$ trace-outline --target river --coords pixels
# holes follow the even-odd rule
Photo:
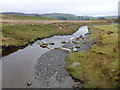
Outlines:
[[[38,43],[42,41],[49,42],[53,42],[56,44],[54,45],[49,45],[54,48],[56,47],[60,47],[64,45],[60,42],[64,41],[68,42],[70,39],[71,38],[75,38],[81,36],[79,35],[83,35],[83,36],[88,33],[88,28],[87,26],[83,26],[81,27],[80,28],[80,29],[71,35],[53,36],[49,38],[47,38],[40,40],[35,41],[34,43],[29,45],[26,47],[22,49],[20,49],[17,51],[6,56],[4,56],[1,58],[2,62],[2,87],[5,88],[27,88],[27,82],[31,82],[31,81],[35,83],[34,74],[34,66],[36,65],[38,58],[40,58],[42,54],[43,54],[48,51],[49,51],[49,49],[40,47],[40,45]]]

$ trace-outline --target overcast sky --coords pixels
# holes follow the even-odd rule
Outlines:
[[[33,13],[41,13],[39,14],[46,13],[69,13],[77,15],[89,15],[93,16],[106,15],[117,15],[118,13],[118,4],[119,0],[1,0],[0,7],[1,5],[1,9],[0,11],[14,12],[18,12]]]

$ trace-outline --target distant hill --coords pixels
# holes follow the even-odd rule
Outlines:
[[[28,15],[28,14],[16,12],[1,12],[1,14],[10,15]]]
[[[105,16],[101,17],[96,17],[99,19],[115,19],[119,17],[117,16]]]
[[[58,13],[49,13],[45,14],[40,15],[44,17],[48,17],[55,18],[61,20],[84,20],[97,19],[95,17],[81,16],[77,16],[72,14]]]
[[[38,14],[30,14],[17,12],[1,12],[0,14],[11,15],[27,15],[31,16],[40,15]]]
[[[72,14],[58,13],[48,13],[42,14],[34,13],[30,14],[15,12],[2,12],[2,14],[9,15],[21,15],[34,16],[46,17],[50,18],[54,18],[60,20],[91,20],[104,19],[115,19],[119,17],[117,16],[107,16],[99,17],[85,16],[77,16]]]
[[[45,14],[41,14],[41,16],[45,17],[49,17],[54,18],[61,20],[89,20],[102,19],[116,19],[119,17],[117,16],[104,16],[100,17],[102,16],[97,17],[87,16],[77,16],[72,14],[58,13],[49,13]]]
[[[78,17],[77,16],[72,14],[68,14],[56,13],[51,13],[47,14],[42,14],[43,17],[48,17],[55,18],[61,20],[78,20]]]
[[[17,19],[30,20],[57,20],[54,18],[46,17],[42,17],[35,14],[36,15],[31,14],[33,15],[21,13],[9,13],[5,14],[7,13],[3,14],[3,12],[1,16],[0,14],[0,19],[2,16],[2,19]]]

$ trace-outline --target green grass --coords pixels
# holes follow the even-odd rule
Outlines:
[[[11,23],[5,22],[3,22],[1,28],[2,26],[2,35],[4,36],[1,36],[2,40],[2,46],[20,46],[28,44],[38,38],[42,38],[49,37],[53,35],[57,35],[70,34],[76,31],[77,29],[78,31],[79,26],[87,25],[98,24],[105,24],[102,22],[98,22],[92,23],[88,22],[84,23],[59,23],[43,24],[36,23],[30,22],[32,23],[26,22],[22,21],[24,22],[19,23],[9,22]],[[38,16],[32,16],[16,15],[0,15],[1,18],[2,16],[2,19],[12,19],[17,21],[17,19],[24,20],[55,20],[51,18],[46,18]],[[64,27],[60,29],[59,27]],[[1,43],[0,45],[1,47]],[[106,22],[105,23],[106,25]]]
[[[57,35],[70,34],[74,32],[79,29],[80,24],[66,23],[67,24],[61,23],[52,23],[54,24],[49,24],[33,25],[10,25],[6,24],[8,25],[4,24],[2,26],[2,34],[3,36],[2,41],[2,45],[5,46],[19,46],[27,44],[33,41],[38,38],[42,38],[49,37],[53,35]],[[59,27],[61,26],[61,24],[63,28],[60,29]]]
[[[29,20],[57,20],[53,18],[44,17],[38,16],[33,16],[21,15],[0,15],[0,18],[5,19],[16,19]]]
[[[119,84],[120,79],[119,75],[120,73],[118,69],[118,34],[118,30],[117,26],[109,25],[105,25],[107,26],[95,26],[89,27],[91,34],[91,38],[89,39],[93,39],[97,38],[96,44],[92,46],[92,48],[91,49],[87,51],[83,51],[72,53],[67,56],[65,60],[67,61],[67,68],[71,75],[75,78],[80,80],[84,82],[83,85],[84,88],[114,88],[118,86]],[[80,66],[72,66],[72,62],[73,64],[75,62],[79,62],[80,64]]]

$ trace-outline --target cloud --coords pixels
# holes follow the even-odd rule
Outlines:
[[[2,7],[2,11],[12,11],[25,12],[34,13],[34,12],[38,13],[42,13],[57,12],[61,12],[72,13],[78,15],[101,15],[105,14],[107,15],[112,14],[110,15],[115,14],[117,14],[118,2],[120,0],[2,0],[1,3]]]

